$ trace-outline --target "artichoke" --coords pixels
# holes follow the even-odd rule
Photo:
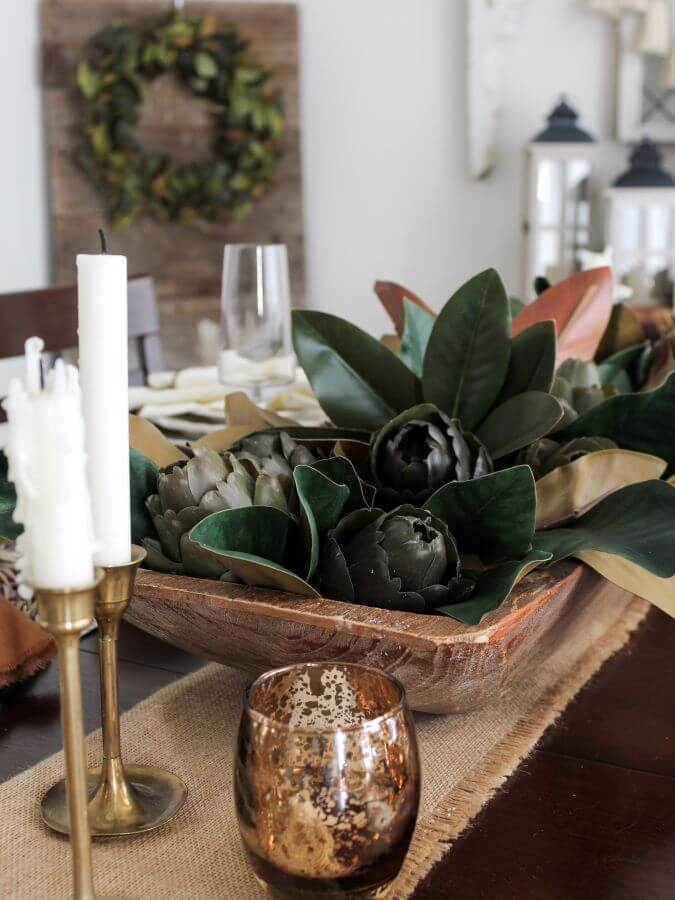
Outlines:
[[[275,507],[290,514],[296,514],[298,505],[292,474],[295,465],[315,463],[317,457],[307,448],[299,445],[284,432],[257,434],[243,440],[235,450],[220,454],[210,449],[195,449],[192,459],[159,471],[157,493],[147,499],[146,504],[160,541],[148,539],[144,542],[148,555],[148,565],[158,570],[205,577],[221,577],[224,573],[222,566],[205,551],[188,539],[188,535],[193,526],[210,514],[228,509],[254,505]]]
[[[389,513],[378,509],[361,509],[348,514],[326,536],[322,550],[319,568],[319,579],[322,593],[331,598],[381,608],[419,612],[431,611],[444,604],[462,599],[473,590],[473,582],[462,578],[460,558],[456,542],[445,523],[427,511],[408,505],[403,505]]]
[[[584,456],[597,451],[617,448],[616,444],[610,439],[601,437],[580,437],[563,444],[549,438],[543,438],[521,451],[517,462],[526,464],[530,466],[537,480],[557,468],[568,464]]]
[[[568,359],[558,368],[552,390],[552,394],[558,399],[564,409],[564,415],[556,427],[557,432],[567,427],[577,418],[605,400],[618,394],[618,389],[613,385],[609,384],[603,385],[600,372],[596,363],[575,359]]]
[[[473,434],[463,431],[460,421],[449,417],[429,403],[408,410],[392,420],[375,435],[371,444],[371,467],[380,502],[387,510],[406,502],[420,506],[440,487],[452,481],[466,481],[491,473],[493,469],[493,463],[486,448]]]

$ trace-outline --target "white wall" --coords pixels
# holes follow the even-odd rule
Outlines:
[[[526,0],[519,31],[508,47],[509,61],[504,76],[505,109],[498,170],[485,182],[473,183],[467,177],[465,137],[465,0],[300,0],[302,37],[302,82],[308,303],[347,316],[377,334],[387,324],[370,290],[375,278],[401,281],[438,306],[462,280],[489,265],[497,266],[512,291],[520,289],[523,148],[560,94],[565,92],[583,112],[583,123],[601,138],[611,135],[613,94],[613,32],[608,22],[587,12],[584,0]],[[38,39],[37,0],[0,0],[7,40],[0,55],[0,102],[6,127],[0,146],[0,290],[38,286],[48,279],[47,214],[36,59]],[[607,176],[614,175],[624,156],[622,150]]]

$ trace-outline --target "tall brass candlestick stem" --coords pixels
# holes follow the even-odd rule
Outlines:
[[[124,765],[121,753],[117,658],[117,646],[120,622],[131,596],[137,570],[146,555],[143,549],[133,545],[130,563],[103,567],[104,577],[100,585],[94,613],[99,627],[103,756],[102,765],[88,771],[89,796],[89,824],[93,836],[109,836],[135,834],[157,828],[175,815],[185,802],[187,790],[183,782],[171,772],[154,766]],[[63,786],[61,781],[44,796],[41,812],[46,823],[55,830],[68,833],[69,828]]]
[[[103,578],[103,571],[97,570],[97,583],[78,589],[35,589],[38,609],[38,621],[53,637],[57,645],[59,666],[61,717],[66,770],[66,791],[69,820],[72,824],[71,843],[73,862],[73,893],[76,900],[94,900],[90,837],[87,808],[87,777],[79,651],[79,641],[83,631],[90,625],[93,618],[97,586]]]

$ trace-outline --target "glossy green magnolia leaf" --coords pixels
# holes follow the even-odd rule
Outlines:
[[[638,345],[622,349],[597,365],[603,384],[613,384],[621,391],[627,393],[635,389],[638,385],[634,385],[634,379],[637,375],[637,367],[647,345],[643,343]]]
[[[424,400],[433,403],[452,417],[459,418],[466,429],[472,430],[490,410],[501,390],[507,373],[510,353],[510,337],[511,317],[508,298],[498,273],[492,268],[469,280],[450,298],[437,317],[428,344],[423,367],[423,384]]]
[[[498,459],[510,453],[527,446],[550,432],[563,416],[563,408],[553,396],[543,392],[529,391],[510,398],[493,410],[477,430],[476,435],[487,447],[493,459]]]
[[[16,507],[17,497],[14,485],[8,478],[8,460],[4,452],[0,449],[0,536],[14,541],[23,530],[23,526],[15,522],[12,517]]]
[[[155,463],[139,452],[130,447],[130,491],[131,513],[131,533],[132,543],[141,544],[144,539],[157,537],[156,530],[146,506],[145,500],[157,491],[158,468]]]
[[[195,525],[189,534],[189,539],[210,553],[246,584],[286,591],[304,596],[318,596],[317,592],[288,566],[295,564],[299,539],[296,524],[290,516],[272,507],[253,506],[225,510],[212,514]]]
[[[617,396],[606,400],[572,422],[556,439],[565,440],[580,436],[603,436],[615,441],[620,447],[661,457],[670,464],[675,463],[675,373],[659,389],[650,392]]]
[[[420,393],[419,381],[401,360],[379,342],[352,324],[334,315],[311,310],[294,310],[292,315],[294,345],[300,363],[304,369],[321,406],[333,422],[339,426],[376,430],[400,412],[418,402]]]
[[[550,392],[555,375],[556,343],[555,325],[551,319],[533,324],[514,338],[511,343],[511,351],[507,375],[498,402],[503,402],[509,398],[528,391]]]
[[[655,480],[628,486],[611,494],[578,519],[564,527],[537,532],[533,542],[534,549],[552,553],[554,561],[574,555],[581,551],[598,551],[622,557],[661,578],[669,578],[675,575],[675,489],[666,482]]]
[[[535,529],[536,499],[534,476],[529,466],[521,465],[468,481],[450,483],[437,490],[425,504],[425,508],[447,523],[450,531],[456,537],[461,553],[475,553],[485,562],[523,557],[530,549]]]
[[[306,545],[309,551],[309,557],[307,561],[307,580],[311,580],[315,574],[319,557],[322,536],[338,523],[349,502],[350,490],[346,484],[335,481],[312,466],[300,465],[295,468],[293,475],[301,508],[301,518],[307,537]],[[343,463],[350,465],[344,458]]]
[[[424,358],[429,339],[436,319],[435,315],[404,297],[403,301],[405,320],[400,353],[400,358],[416,376],[422,377]]]
[[[509,596],[519,581],[536,568],[549,563],[553,556],[548,552],[531,550],[524,559],[506,561],[493,568],[486,570],[478,576],[475,589],[468,600],[440,607],[436,611],[468,625],[478,625],[484,615],[498,608]]]

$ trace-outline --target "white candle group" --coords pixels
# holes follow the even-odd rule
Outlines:
[[[86,431],[87,464],[95,530],[99,543],[95,561],[101,565],[116,565],[129,562],[131,544],[128,399],[127,265],[125,256],[103,255],[79,255],[77,259],[78,281],[79,358],[83,408]]]
[[[21,580],[37,587],[61,589],[86,586],[92,582],[95,541],[85,467],[84,431],[77,370],[59,360],[47,376],[42,390],[40,361],[43,342],[35,337],[26,342],[26,374],[25,385],[18,378],[11,381],[5,406],[9,424],[7,451],[10,478],[17,488],[17,505],[13,518],[25,527],[17,542],[21,556],[20,567]]]

